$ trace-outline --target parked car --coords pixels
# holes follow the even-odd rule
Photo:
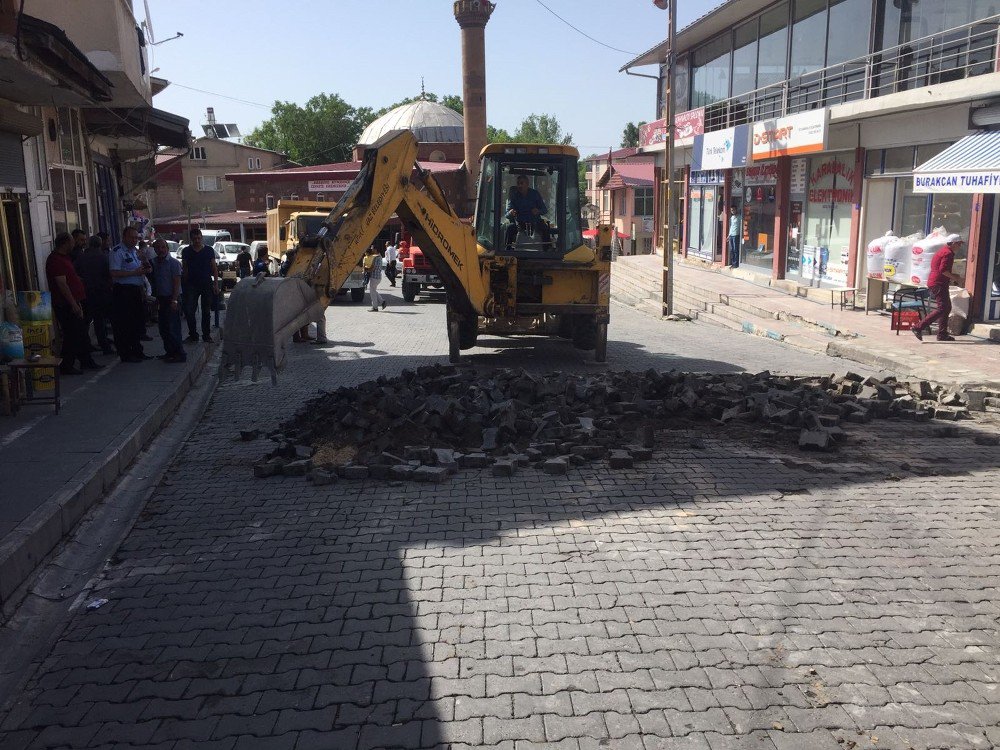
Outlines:
[[[239,279],[237,260],[237,255],[245,250],[249,252],[250,246],[244,243],[228,241],[217,241],[214,245],[219,271],[222,278],[222,285],[224,289],[233,288]]]

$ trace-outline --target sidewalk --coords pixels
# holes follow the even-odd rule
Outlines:
[[[49,553],[130,466],[136,456],[170,418],[204,368],[213,348],[201,344],[187,347],[188,361],[183,365],[169,365],[155,358],[139,365],[122,364],[115,358],[97,357],[109,366],[95,374],[63,378],[63,405],[57,416],[51,406],[25,405],[16,417],[0,417],[0,567],[0,607],[7,604],[12,595]],[[160,343],[154,342],[147,350],[158,353]]]
[[[675,267],[675,311],[703,321],[780,341],[787,344],[840,357],[908,376],[949,384],[984,385],[992,389],[1000,388],[1000,345],[976,336],[964,336],[952,343],[939,343],[926,336],[923,344],[907,331],[889,331],[889,316],[873,312],[866,315],[863,310],[841,310],[824,301],[795,296],[780,289],[738,277],[730,271],[679,261]],[[619,257],[612,271],[612,291],[615,298],[656,316],[660,316],[662,295],[662,258],[657,255]]]

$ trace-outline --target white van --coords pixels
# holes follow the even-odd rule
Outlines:
[[[211,247],[218,241],[231,241],[232,239],[230,232],[225,230],[201,229],[204,245]]]

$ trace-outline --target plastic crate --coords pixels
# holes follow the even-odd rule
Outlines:
[[[911,330],[916,328],[922,316],[920,310],[901,309],[903,310],[893,310],[891,318],[891,326],[890,330],[902,331]]]

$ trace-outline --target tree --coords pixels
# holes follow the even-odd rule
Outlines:
[[[623,132],[621,144],[621,148],[638,148],[640,144],[640,128],[647,123],[641,120],[639,123],[628,122],[625,127]]]
[[[487,138],[489,143],[510,143],[514,140],[508,131],[502,128],[497,128],[491,125],[487,125]]]
[[[364,126],[362,119],[364,112],[351,106],[338,95],[322,93],[309,99],[304,106],[289,102],[275,101],[271,111],[271,117],[246,136],[245,142],[249,145],[285,153],[291,160],[304,165],[311,165],[348,160]]]
[[[531,114],[522,121],[519,127],[512,137],[513,142],[568,145],[572,144],[572,135],[568,133],[563,133],[561,126],[555,116],[543,114],[541,115]]]
[[[446,106],[452,109],[460,114],[464,114],[464,102],[462,96],[453,94],[446,95],[441,98],[441,103]]]

